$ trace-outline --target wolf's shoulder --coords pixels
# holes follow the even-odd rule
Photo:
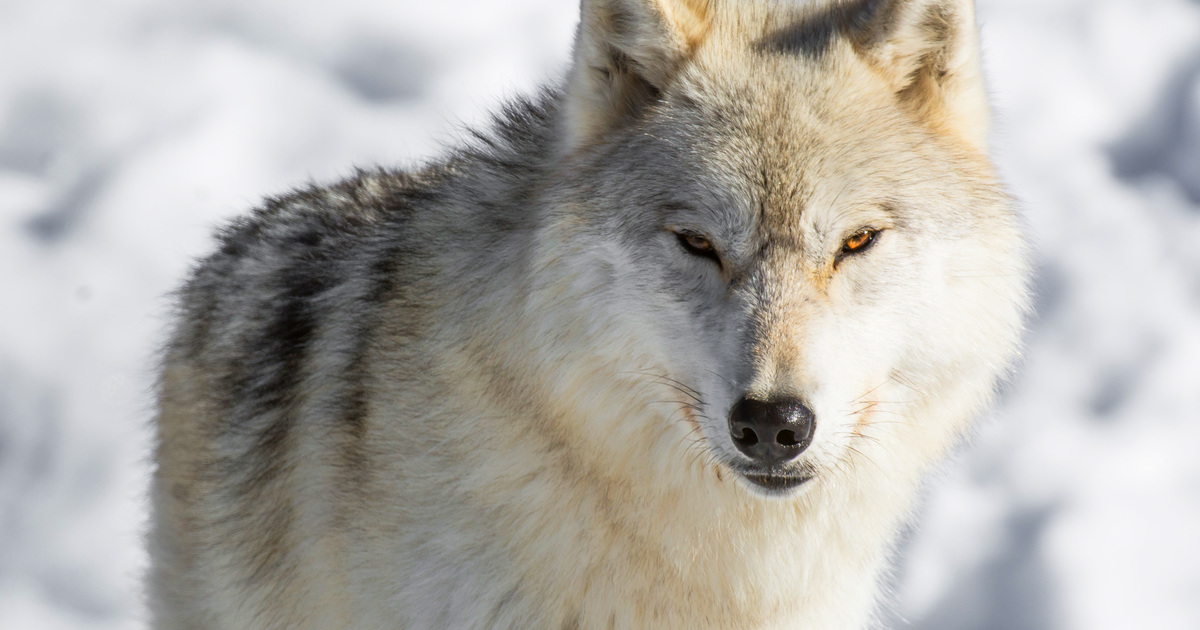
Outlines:
[[[246,288],[247,283],[280,281],[285,276],[303,277],[313,282],[325,281],[356,256],[365,253],[363,246],[384,232],[400,231],[425,204],[436,203],[440,188],[448,178],[453,167],[442,164],[411,172],[394,170],[359,170],[351,177],[329,186],[312,185],[283,195],[268,198],[256,208],[217,229],[215,249],[194,267],[184,289],[184,296],[217,284],[228,290]]]
[[[455,165],[441,162],[415,171],[361,170],[345,180],[326,186],[314,185],[265,200],[260,206],[218,229],[213,250],[196,264],[176,297],[176,324],[168,352],[172,359],[200,363],[208,372],[228,374],[251,382],[260,381],[264,375],[294,368],[319,346],[331,325],[351,328],[385,299],[403,277],[396,270],[415,254],[410,224],[423,213],[434,213],[448,181],[454,178]]]
[[[201,262],[194,272],[193,280],[236,262],[267,264],[277,256],[300,260],[329,260],[341,258],[352,251],[357,242],[385,229],[398,227],[409,220],[421,206],[437,200],[439,190],[454,169],[447,164],[438,164],[416,171],[384,170],[359,170],[351,177],[334,184],[323,186],[313,185],[279,196],[267,198],[259,207],[234,219],[217,231],[215,251]]]
[[[313,185],[265,200],[259,207],[218,229],[215,250],[197,264],[183,289],[185,316],[189,294],[214,290],[242,291],[246,282],[271,278],[275,289],[283,289],[279,276],[290,276],[296,281],[328,282],[334,280],[329,274],[361,272],[357,267],[380,257],[413,254],[440,239],[439,234],[471,229],[495,229],[495,223],[520,222],[524,200],[543,174],[553,131],[551,119],[558,95],[548,91],[536,99],[517,99],[500,110],[485,131],[467,130],[468,138],[440,159],[411,170],[383,169],[361,170],[333,185]]]

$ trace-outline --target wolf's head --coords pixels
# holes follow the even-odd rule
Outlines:
[[[616,441],[638,440],[662,452],[699,449],[716,469],[735,472],[747,488],[769,495],[786,495],[813,477],[833,476],[862,464],[908,471],[935,459],[987,399],[1017,346],[1025,297],[1023,250],[1016,221],[986,156],[987,116],[971,0],[584,0],[573,67],[565,95],[554,215],[540,237],[544,260],[571,282],[607,366],[663,387],[677,406],[666,425],[605,429]]]

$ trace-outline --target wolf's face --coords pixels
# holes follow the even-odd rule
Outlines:
[[[1011,214],[982,152],[976,95],[949,80],[975,66],[945,66],[966,38],[949,26],[971,22],[968,2],[926,2],[906,14],[903,2],[887,11],[867,5],[837,13],[743,11],[736,18],[702,2],[707,31],[672,68],[667,79],[646,78],[654,64],[627,53],[598,71],[611,90],[627,89],[616,123],[575,149],[572,167],[580,170],[562,219],[582,256],[578,274],[597,274],[594,309],[611,316],[631,344],[649,359],[643,371],[672,392],[676,406],[670,424],[702,439],[681,442],[738,474],[750,489],[770,495],[790,494],[813,477],[836,473],[889,456],[888,439],[917,440],[916,450],[942,450],[964,418],[982,404],[1015,345],[1023,301],[1020,240]],[[896,83],[860,40],[902,32],[902,25],[874,21],[942,17],[947,29],[935,32],[921,63],[942,63],[934,72],[917,65]]]

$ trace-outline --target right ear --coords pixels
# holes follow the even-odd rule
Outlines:
[[[712,0],[581,0],[581,19],[576,38],[573,65],[566,91],[565,112],[567,153],[592,143],[604,134],[636,117],[642,109],[659,98],[662,91],[708,31]]]
[[[872,36],[872,41],[859,43],[862,52],[891,83],[900,101],[923,119],[957,135],[982,150],[986,150],[989,124],[989,112],[984,84],[980,69],[980,52],[973,0],[890,0],[872,3],[881,19],[863,35]]]

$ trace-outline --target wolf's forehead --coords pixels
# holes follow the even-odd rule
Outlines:
[[[676,89],[684,94],[691,120],[686,133],[702,147],[703,161],[741,201],[760,229],[776,236],[795,236],[807,226],[834,223],[833,215],[848,216],[857,208],[875,206],[890,193],[883,189],[888,174],[902,167],[897,156],[916,162],[922,159],[906,151],[913,133],[912,122],[899,111],[891,88],[856,55],[857,38],[871,37],[873,25],[889,20],[890,2],[868,0],[845,2],[763,1],[749,0],[746,4],[760,8],[758,16],[742,11],[737,29],[718,28],[680,75]],[[852,39],[849,46],[838,44],[839,39]]]
[[[767,61],[740,78],[713,77],[702,88],[706,94],[695,103],[698,122],[690,128],[697,133],[704,164],[736,195],[764,228],[776,234],[811,222],[824,210],[841,212],[885,194],[877,188],[880,172],[890,169],[895,159],[887,153],[896,148],[904,121],[898,118],[888,99],[864,97],[861,93],[845,93],[829,78],[799,70],[791,64]]]

